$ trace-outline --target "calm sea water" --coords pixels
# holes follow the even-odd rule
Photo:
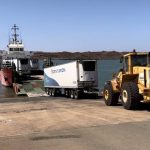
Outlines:
[[[100,91],[102,90],[106,81],[111,79],[113,73],[117,73],[121,67],[121,65],[119,61],[120,60],[98,60],[98,87]],[[14,97],[15,95],[13,91],[13,89],[5,87],[1,85],[0,86],[0,97]],[[66,62],[70,62],[70,60],[51,60],[53,61],[55,65],[61,64]],[[41,60],[40,65],[41,67],[39,68],[42,68],[43,64]]]
[[[106,81],[109,80],[113,79],[112,78],[113,73],[118,73],[120,69],[121,67],[122,69],[122,63],[121,65],[120,60],[99,60],[98,63],[98,71],[99,85],[99,89],[102,90],[104,86]]]

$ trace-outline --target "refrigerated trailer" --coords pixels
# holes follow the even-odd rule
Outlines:
[[[98,88],[97,90],[98,84],[98,80],[97,61],[95,60],[77,60],[71,62],[60,65],[44,68],[44,86],[47,93],[51,96],[53,96],[63,94],[67,97],[78,99],[79,98],[86,94],[91,94],[96,96],[98,93]]]

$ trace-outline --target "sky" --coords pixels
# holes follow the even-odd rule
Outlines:
[[[62,51],[76,52],[89,51],[100,51],[104,50],[109,51],[113,50],[120,51],[129,51],[135,49],[139,51],[146,51],[150,50],[150,0],[0,0],[0,49],[6,49],[8,43],[11,27],[15,24],[19,27],[21,36],[24,43],[26,49],[32,51],[45,51],[49,52]]]

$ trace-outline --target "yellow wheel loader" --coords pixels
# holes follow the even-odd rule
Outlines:
[[[105,104],[109,106],[116,105],[117,105],[119,97],[121,100],[122,104],[124,108],[129,110],[132,109],[137,109],[141,101],[142,102],[150,102],[150,53],[146,52],[138,52],[134,51],[125,55],[120,59],[122,64],[123,64],[123,68],[121,69],[120,70],[118,74],[114,76],[112,80],[106,82],[103,93]]]

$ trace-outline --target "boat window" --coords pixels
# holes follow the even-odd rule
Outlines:
[[[37,59],[33,59],[32,62],[34,63],[38,63],[38,60]]]
[[[22,59],[20,60],[21,64],[28,64],[28,59]]]
[[[86,71],[95,71],[95,61],[83,61],[83,70]]]
[[[12,65],[10,61],[5,61],[3,62],[2,63],[2,68],[6,68],[4,67],[9,68],[12,66]]]
[[[23,48],[20,48],[20,51],[23,51]]]

